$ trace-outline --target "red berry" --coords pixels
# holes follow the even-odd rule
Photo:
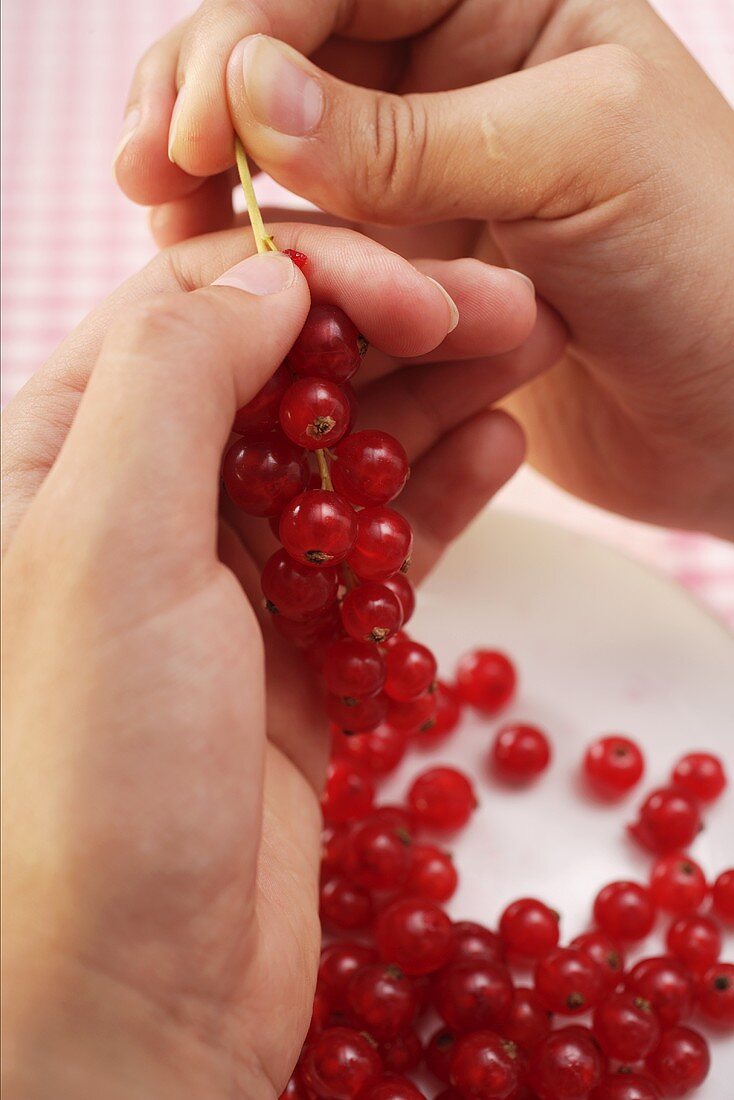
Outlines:
[[[385,1069],[391,1072],[400,1074],[412,1071],[420,1064],[423,1056],[423,1048],[419,1038],[415,1031],[407,1030],[380,1041],[379,1047],[380,1053]]]
[[[318,975],[318,984],[325,992],[332,1006],[336,1008],[344,1008],[347,988],[352,977],[364,968],[377,960],[377,954],[372,948],[351,941],[342,941],[330,944],[322,949]]]
[[[524,1051],[530,1053],[544,1038],[551,1028],[551,1015],[545,1008],[534,990],[521,987],[515,989],[508,1013],[501,1026],[501,1032],[503,1037],[513,1042]]]
[[[424,897],[439,902],[447,901],[455,892],[458,882],[458,876],[450,854],[431,844],[413,844],[411,851],[411,864],[405,887],[406,892],[413,896]]]
[[[402,730],[407,734],[428,734],[433,730],[436,719],[437,703],[435,692],[428,692],[413,700],[402,702],[389,699],[387,721],[394,727]]]
[[[636,1073],[628,1072],[626,1068],[605,1077],[600,1085],[591,1095],[590,1100],[659,1100],[661,1095],[655,1083],[649,1078]]]
[[[354,825],[347,840],[345,859],[345,871],[352,881],[370,890],[389,890],[400,886],[407,877],[411,862],[410,837],[398,829],[372,816]]]
[[[387,674],[385,684],[386,694],[392,699],[403,702],[411,701],[423,694],[434,684],[437,671],[437,662],[431,651],[423,645],[409,640],[390,647],[386,654],[386,662]]]
[[[679,960],[666,957],[654,957],[640,960],[632,969],[627,977],[627,985],[628,989],[648,1002],[664,1026],[670,1026],[686,1020],[690,1016],[693,1006],[693,981]]]
[[[292,558],[316,568],[335,565],[345,560],[353,545],[357,529],[357,518],[350,504],[336,493],[324,490],[309,490],[292,499],[282,511],[279,528],[280,539]]]
[[[443,830],[455,830],[465,825],[477,804],[473,788],[469,780],[460,772],[450,767],[434,767],[420,774],[413,782],[408,792],[407,801],[417,821],[422,825]]]
[[[646,1067],[666,1097],[681,1097],[701,1085],[706,1078],[710,1067],[710,1057],[708,1045],[703,1037],[695,1031],[687,1027],[674,1027],[664,1031],[658,1044],[647,1058]]]
[[[356,699],[374,695],[380,691],[384,685],[386,672],[384,659],[376,646],[347,637],[334,643],[326,651],[324,665],[324,677],[328,690],[339,697]],[[320,577],[324,571],[309,570],[312,576]]]
[[[321,865],[321,874],[325,877],[342,871],[345,857],[346,845],[349,829],[346,824],[325,827],[322,836]]]
[[[520,1082],[520,1060],[515,1046],[492,1031],[479,1030],[458,1040],[453,1051],[450,1066],[451,1081],[465,1100],[503,1100],[514,1095]]]
[[[497,934],[477,923],[468,921],[454,923],[453,929],[455,948],[453,957],[455,961],[470,960],[485,960],[504,966],[505,958],[503,945],[500,938]]]
[[[407,737],[405,733],[385,724],[381,724],[371,731],[347,735],[340,731],[334,736],[333,749],[335,755],[344,757],[373,777],[383,777],[394,771],[403,759],[407,749]]]
[[[400,806],[384,804],[375,809],[372,815],[373,819],[379,820],[403,831],[406,835],[411,836],[415,831],[415,822],[413,816],[405,806]]]
[[[640,809],[638,821],[628,827],[628,831],[640,844],[654,852],[668,852],[688,847],[696,837],[702,826],[697,802],[686,793],[672,788],[662,788],[652,792],[647,798]]]
[[[337,384],[321,378],[302,378],[294,381],[282,398],[279,413],[281,427],[286,436],[295,444],[308,450],[315,450],[333,446],[344,436],[348,429],[351,410],[347,396]]]
[[[331,471],[334,488],[353,504],[363,507],[388,504],[401,492],[409,475],[408,457],[402,445],[393,437],[381,431],[369,430],[357,432],[341,442],[335,449]]]
[[[630,739],[616,734],[598,739],[588,749],[584,758],[583,771],[586,780],[596,795],[606,799],[617,799],[629,792],[640,780],[644,771],[644,758],[638,746]]]
[[[284,254],[290,257],[295,265],[302,271],[308,264],[308,257],[303,253],[293,249],[283,249]]]
[[[425,1100],[424,1095],[409,1079],[395,1075],[390,1075],[368,1085],[366,1089],[360,1094],[359,1100]]]
[[[605,980],[601,967],[586,953],[575,948],[555,948],[536,963],[534,982],[535,990],[548,1011],[564,1015],[576,1015],[586,1011],[598,1004],[604,994]]]
[[[547,737],[540,729],[529,725],[516,724],[504,727],[498,731],[491,749],[491,763],[496,774],[502,779],[511,783],[525,783],[535,778],[547,768],[551,758],[551,752]]]
[[[292,1076],[278,1100],[309,1100],[308,1094],[301,1078],[300,1071],[297,1069]]]
[[[425,1059],[426,1065],[430,1072],[440,1080],[444,1082],[450,1082],[450,1069],[453,1053],[458,1037],[451,1029],[442,1027],[432,1034],[425,1049]]]
[[[503,653],[489,650],[475,650],[462,657],[457,668],[456,681],[456,689],[461,699],[486,714],[493,715],[508,703],[515,691],[516,683],[516,672],[511,662]]]
[[[727,869],[720,874],[715,881],[712,888],[712,903],[714,912],[718,918],[727,923],[734,922],[734,869]]]
[[[687,856],[679,853],[672,853],[657,858],[651,874],[650,888],[653,901],[658,907],[673,913],[687,913],[699,908],[707,894],[707,885],[705,876],[699,865]]]
[[[325,991],[317,986],[314,995],[311,1018],[307,1035],[307,1040],[311,1039],[322,1032],[328,1026],[332,1011],[332,1007],[330,999]]]
[[[372,902],[369,894],[362,888],[353,884],[347,879],[341,876],[334,876],[322,884],[320,895],[320,913],[324,922],[342,930],[352,930],[365,927],[372,919]]]
[[[383,722],[387,711],[386,697],[380,694],[360,699],[344,698],[329,694],[326,699],[326,709],[330,719],[346,734],[356,734],[372,731]]]
[[[366,1037],[348,1028],[336,1027],[325,1031],[307,1046],[301,1065],[301,1072],[307,1088],[321,1100],[352,1100],[361,1094],[366,1085],[381,1075],[381,1063],[376,1049]]]
[[[659,1040],[660,1026],[650,1002],[633,992],[623,991],[610,994],[596,1007],[593,1019],[593,1032],[602,1049],[608,1057],[626,1063],[635,1063],[645,1058]]]
[[[610,937],[601,931],[590,931],[577,937],[570,943],[570,947],[583,951],[593,959],[601,969],[604,978],[605,990],[609,992],[616,987],[619,983],[624,971],[625,960],[621,947]]]
[[[619,881],[608,884],[600,891],[594,902],[594,918],[599,927],[614,939],[634,941],[644,939],[651,932],[655,918],[655,907],[649,890],[637,883],[626,881]]]
[[[357,329],[344,312],[335,305],[312,305],[303,328],[286,359],[286,363],[296,376],[325,378],[338,383],[346,381],[355,374],[360,365],[366,346]]]
[[[341,612],[344,628],[351,637],[358,640],[378,644],[385,641],[399,630],[402,623],[402,607],[396,595],[384,585],[370,582],[358,585],[346,594],[342,603]]]
[[[292,621],[304,622],[318,616],[333,604],[336,599],[338,588],[338,577],[335,569],[314,570],[294,560],[286,551],[281,549],[270,557],[263,568],[261,584],[270,612],[282,614]]]
[[[420,734],[416,742],[422,749],[432,747],[455,730],[459,723],[461,716],[461,703],[457,694],[452,687],[438,679],[432,694],[435,705],[435,712],[432,727]]]
[[[559,914],[538,900],[531,898],[523,898],[515,901],[508,906],[501,915],[499,926],[500,935],[507,951],[511,955],[530,960],[542,958],[557,946],[559,939]]]
[[[283,437],[274,435],[258,440],[237,439],[231,444],[224,457],[222,476],[228,494],[235,505],[248,514],[261,517],[277,516],[289,502],[304,490],[309,478],[309,470],[306,454]]]
[[[388,588],[397,596],[403,611],[402,623],[404,627],[412,617],[415,607],[415,595],[410,581],[401,573],[395,573],[382,582],[384,586]]]
[[[713,801],[719,797],[727,785],[727,781],[722,761],[716,756],[701,752],[695,752],[687,755],[680,759],[672,772],[671,781],[672,785],[685,792],[693,798],[706,803]]]
[[[431,973],[445,965],[450,960],[454,946],[451,922],[444,912],[432,902],[422,899],[405,898],[392,902],[378,915],[375,927],[375,938],[382,957],[387,961],[396,963],[404,972],[411,976]]]
[[[437,976],[433,991],[433,1003],[440,1016],[454,1031],[463,1032],[484,1028],[498,1028],[508,1015],[513,995],[513,985],[507,969],[482,959],[453,962]]]
[[[358,527],[355,540],[347,561],[359,578],[366,580],[381,581],[400,571],[408,571],[413,542],[413,535],[408,521],[396,511],[387,507],[367,507],[357,515]]]
[[[667,933],[666,944],[669,952],[674,956],[692,973],[699,973],[714,964],[719,957],[722,947],[722,937],[719,928],[709,917],[699,914],[689,914],[677,918],[671,925]]]
[[[374,798],[374,786],[370,778],[347,761],[335,760],[329,765],[325,787],[321,802],[324,818],[330,825],[356,820],[365,816],[371,810]]]
[[[395,965],[378,962],[362,968],[351,978],[347,991],[347,1006],[350,1017],[354,1023],[379,1039],[403,1030],[410,1025],[417,1011],[418,1003],[411,980]]]
[[[279,411],[281,399],[291,383],[290,373],[282,364],[262,387],[251,401],[237,410],[232,430],[239,434],[247,434],[253,432],[273,430],[279,423]]]
[[[304,649],[310,649],[318,655],[320,651],[317,647],[326,646],[338,637],[341,629],[341,623],[337,604],[333,603],[322,612],[304,622],[295,621],[281,614],[274,615],[271,620],[273,626],[278,633],[292,643]]]
[[[586,1100],[589,1094],[601,1081],[605,1068],[605,1059],[589,1030],[578,1026],[571,1026],[552,1032],[536,1047],[531,1057],[529,1079],[540,1100]]]
[[[709,1023],[727,1027],[734,1027],[734,965],[726,962],[718,962],[704,973],[697,990],[697,1001],[699,1010]]]

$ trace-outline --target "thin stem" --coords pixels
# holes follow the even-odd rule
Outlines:
[[[318,449],[315,452],[321,478],[322,489],[330,491],[334,491],[330,473],[329,465],[324,449]]]
[[[236,161],[241,183],[245,196],[249,216],[253,231],[258,252],[278,251],[273,239],[266,231],[255,193],[246,153],[240,140],[236,136],[235,144]]]

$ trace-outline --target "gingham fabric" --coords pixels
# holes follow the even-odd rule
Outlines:
[[[150,43],[195,6],[185,0],[3,0],[3,162],[2,185],[3,229],[3,399],[11,396],[91,307],[153,254],[143,212],[123,199],[113,183],[109,162],[117,140],[128,83],[136,60]],[[526,471],[501,495],[509,507],[555,519],[613,542],[676,578],[728,621],[734,622],[734,550],[709,538],[652,529],[611,517],[573,501]],[[734,99],[734,0],[657,0],[659,10],[730,99]]]

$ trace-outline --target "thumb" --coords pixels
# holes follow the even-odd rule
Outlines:
[[[256,162],[283,185],[333,213],[352,219],[386,223],[424,223],[459,217],[495,219],[568,216],[626,188],[632,165],[620,154],[627,129],[638,126],[646,100],[647,64],[626,48],[614,45],[595,46],[487,83],[453,91],[402,96],[349,85],[318,69],[290,47],[259,34],[239,42],[230,59],[227,78],[231,114],[241,139]]]

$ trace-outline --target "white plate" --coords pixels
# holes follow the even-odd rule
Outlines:
[[[414,774],[437,762],[464,768],[474,779],[481,803],[469,826],[450,843],[460,875],[460,888],[449,906],[453,917],[482,920],[493,926],[507,902],[524,894],[540,897],[563,912],[562,935],[566,941],[586,928],[594,895],[605,882],[628,877],[645,881],[651,860],[625,838],[625,827],[645,791],[664,782],[676,757],[694,748],[716,752],[726,761],[732,785],[714,808],[705,813],[706,827],[691,850],[711,876],[734,863],[734,638],[683,590],[612,549],[543,522],[495,511],[484,515],[464,538],[455,544],[422,590],[411,633],[434,648],[444,675],[450,676],[460,654],[478,645],[505,650],[517,663],[521,683],[516,701],[495,721],[468,712],[458,732],[429,756],[413,752],[380,792],[387,801],[402,796]],[[620,806],[601,806],[585,798],[577,784],[578,764],[588,743],[600,734],[622,732],[638,740],[647,758],[647,772],[639,787]],[[555,752],[551,768],[530,791],[505,790],[489,776],[484,761],[495,729],[512,719],[537,723],[550,734]],[[730,1100],[734,1095],[734,1038],[712,1035],[713,1067],[705,1086],[694,1095],[702,1100]],[[659,932],[635,956],[663,950]],[[724,957],[734,958],[734,937],[728,936]]]

